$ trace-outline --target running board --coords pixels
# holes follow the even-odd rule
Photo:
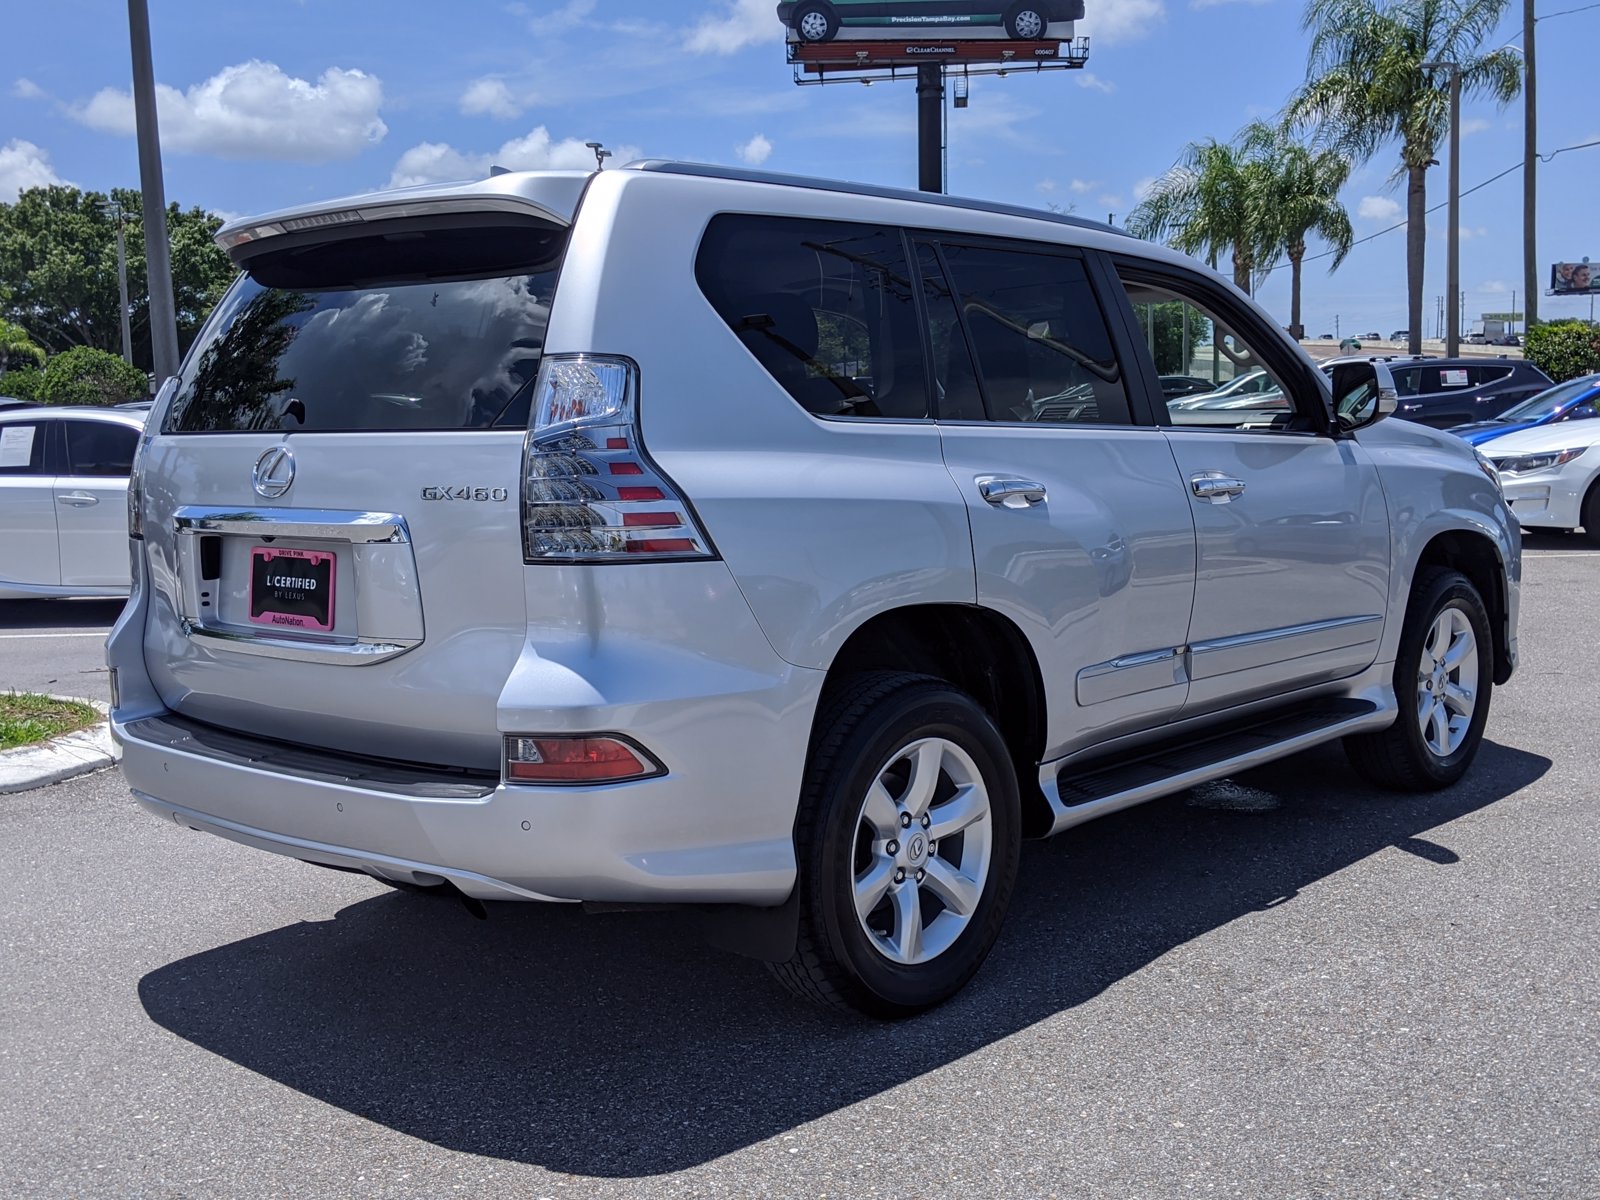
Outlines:
[[[1200,737],[1133,751],[1134,756],[1042,765],[1040,783],[1054,818],[1047,835],[1115,811],[1234,774],[1353,733],[1368,732],[1388,727],[1395,718],[1395,710],[1364,698],[1323,701]]]

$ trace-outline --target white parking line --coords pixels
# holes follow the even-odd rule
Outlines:
[[[1600,558],[1600,554],[1594,551],[1542,551],[1534,550],[1524,552],[1524,556],[1532,558],[1559,557],[1595,557]]]
[[[104,639],[110,632],[109,628],[101,631],[77,632],[5,634],[0,634],[0,640],[17,640],[59,638],[77,638],[92,637]]]

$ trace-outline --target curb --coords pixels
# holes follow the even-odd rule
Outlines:
[[[0,795],[14,794],[60,782],[113,765],[117,758],[108,724],[103,724],[61,736],[43,743],[0,752]],[[105,714],[109,707],[98,701],[81,700]],[[51,697],[55,699],[77,699],[70,697]]]

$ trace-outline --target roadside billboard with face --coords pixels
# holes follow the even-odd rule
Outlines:
[[[810,45],[840,41],[936,41],[961,40],[1068,41],[1073,37],[1073,22],[1084,15],[1084,0],[855,0],[784,0],[777,5],[777,14],[787,28],[789,42]]]
[[[1600,270],[1592,268],[1588,258],[1578,262],[1557,263],[1552,266],[1551,291],[1558,295],[1574,295],[1600,292]]]

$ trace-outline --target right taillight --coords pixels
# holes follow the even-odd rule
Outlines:
[[[683,496],[645,453],[637,422],[638,371],[629,360],[597,355],[547,355],[542,362],[535,385],[532,424],[525,446],[522,492],[524,553],[526,562],[612,562],[651,559],[702,559],[716,556]]]

